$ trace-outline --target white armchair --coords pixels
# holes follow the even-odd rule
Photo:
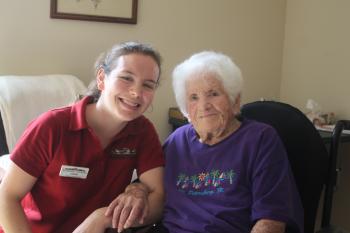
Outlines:
[[[30,121],[37,117],[42,113],[50,109],[64,106],[72,103],[77,99],[78,95],[85,93],[86,87],[81,80],[74,76],[70,75],[55,75],[27,76],[0,76],[0,156],[7,153],[11,153],[17,141]],[[7,166],[6,162],[1,162],[0,166]],[[5,158],[1,158],[2,161],[6,160]]]

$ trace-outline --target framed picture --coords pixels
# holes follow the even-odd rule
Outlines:
[[[50,16],[52,18],[65,19],[80,20],[97,21],[104,22],[116,23],[137,24],[137,8],[138,0],[51,0]]]

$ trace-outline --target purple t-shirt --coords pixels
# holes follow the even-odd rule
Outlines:
[[[197,232],[244,233],[249,232],[257,220],[265,218],[285,222],[290,227],[294,228],[296,232],[303,232],[303,211],[302,207],[284,147],[275,130],[268,125],[252,121],[244,120],[239,129],[222,141],[212,146],[200,143],[193,127],[189,124],[178,129],[167,139],[164,145],[164,150],[166,158],[165,177],[166,200],[163,223],[171,233]]]

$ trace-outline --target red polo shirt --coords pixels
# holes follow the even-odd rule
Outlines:
[[[22,204],[31,225],[33,232],[47,233],[52,232],[60,232],[65,233],[72,232],[88,215],[96,209],[107,205],[122,192],[131,180],[133,169],[137,169],[139,175],[147,170],[164,165],[160,141],[152,124],[143,116],[131,121],[120,133],[116,135],[112,143],[103,150],[96,136],[87,124],[85,114],[86,106],[91,99],[87,97],[71,106],[46,112],[31,123],[26,130],[11,155],[11,159],[26,172],[38,178],[30,193],[25,197]]]

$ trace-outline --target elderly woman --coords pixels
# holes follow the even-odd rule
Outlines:
[[[287,228],[294,232],[303,232],[303,212],[284,147],[275,130],[267,125],[245,119],[241,121],[237,119],[240,109],[240,101],[243,81],[240,70],[229,57],[220,53],[212,52],[202,52],[192,56],[176,67],[173,73],[173,86],[177,103],[181,111],[191,123],[176,130],[166,141],[164,145],[164,150],[166,157],[165,179],[166,201],[163,222],[164,230],[172,233],[183,232],[215,232],[226,233],[266,232],[273,233],[284,232]]]

